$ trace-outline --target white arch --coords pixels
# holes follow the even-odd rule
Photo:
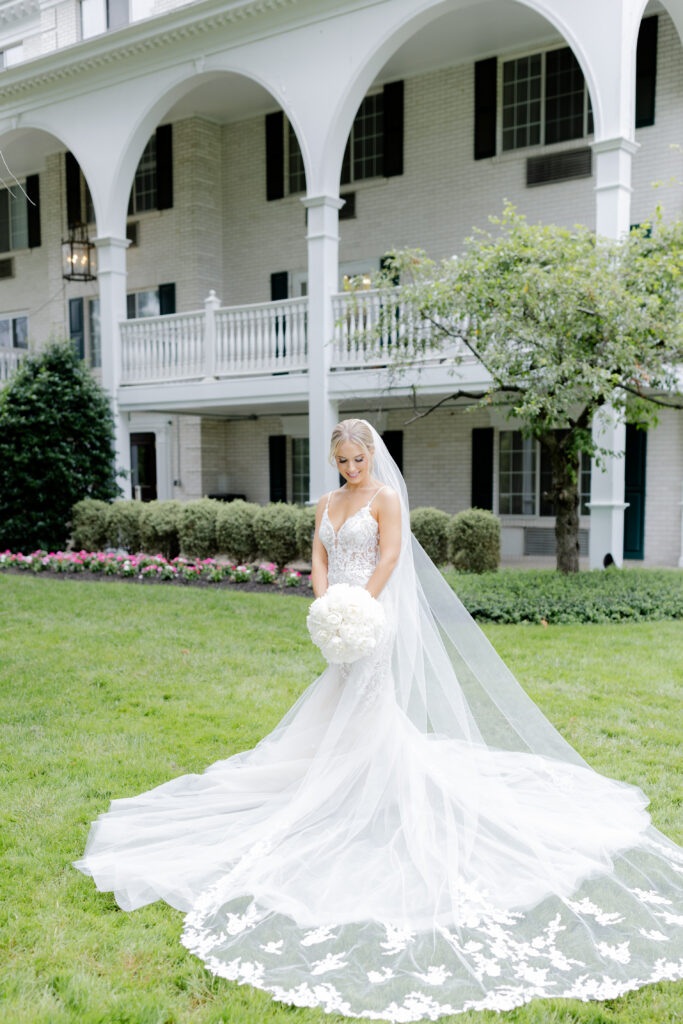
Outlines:
[[[307,182],[309,178],[310,158],[305,138],[298,125],[297,115],[288,101],[279,96],[273,84],[255,70],[247,70],[230,59],[230,54],[220,54],[205,60],[186,63],[177,67],[170,81],[168,75],[150,76],[145,88],[138,95],[133,124],[128,130],[123,146],[117,154],[107,188],[94,186],[93,200],[98,218],[98,231],[100,223],[105,224],[104,233],[125,235],[125,222],[128,200],[136,169],[143,151],[154,129],[172,106],[204,81],[215,79],[221,75],[238,75],[252,80],[262,87],[273,97],[274,103],[280,106],[289,120],[299,140]]]
[[[358,72],[349,80],[330,119],[324,150],[326,155],[324,168],[316,168],[317,191],[337,195],[344,149],[357,109],[372,83],[393,53],[423,27],[444,14],[468,6],[467,0],[423,0],[421,9],[416,10],[415,2],[400,4],[399,16],[392,22],[385,14],[383,36],[374,40],[374,46],[360,62]],[[572,50],[584,74],[591,98],[597,137],[601,134],[604,117],[600,78],[574,24],[558,12],[548,0],[509,0],[510,4],[528,7],[542,16],[560,33]]]

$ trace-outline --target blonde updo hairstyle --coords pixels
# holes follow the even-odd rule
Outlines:
[[[342,443],[349,442],[357,445],[365,451],[370,461],[370,471],[372,466],[374,451],[374,445],[371,427],[366,421],[359,419],[347,419],[339,422],[334,428],[331,437],[329,458],[330,464],[335,465],[336,452]]]

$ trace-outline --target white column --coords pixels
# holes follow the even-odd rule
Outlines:
[[[307,210],[308,276],[308,368],[309,394],[309,499],[314,502],[327,491],[338,486],[338,472],[328,462],[329,443],[331,432],[338,419],[338,403],[329,399],[329,372],[334,324],[332,306],[332,296],[338,289],[338,212],[344,201],[332,195],[307,196],[302,201]]]
[[[127,414],[119,412],[117,399],[121,373],[121,352],[119,323],[126,318],[126,249],[130,243],[128,239],[108,236],[94,239],[97,250],[102,360],[102,383],[110,398],[115,428],[116,468],[122,471],[117,479],[125,498],[131,498],[130,459],[130,446]]]
[[[602,568],[608,553],[619,567],[623,561],[624,515],[625,445],[626,432],[624,422],[609,408],[593,421],[593,439],[598,446],[611,450],[616,454],[603,458],[603,467],[598,467],[594,459],[591,475],[590,529],[589,536],[589,562],[591,568]],[[598,236],[615,239],[622,237],[629,231],[630,223],[632,158],[639,146],[630,139],[618,137],[593,143],[596,183],[596,232]]]
[[[625,458],[622,454],[607,457],[605,469],[596,468],[594,460],[591,476],[589,554],[591,568],[602,568],[606,554],[611,555],[615,564],[621,568],[623,561],[624,523],[624,511],[627,505],[624,501],[625,483]],[[616,414],[613,409],[606,407],[593,419],[593,439],[598,446],[617,453],[625,453],[626,428],[622,417]]]
[[[618,137],[594,142],[592,146],[594,158],[596,205],[596,233],[600,236],[616,239],[628,232],[630,225],[632,158],[639,148],[638,144],[628,138]]]
[[[212,288],[204,303],[205,312],[204,335],[204,367],[205,379],[216,378],[216,329],[215,316],[216,310],[220,308],[220,300]]]

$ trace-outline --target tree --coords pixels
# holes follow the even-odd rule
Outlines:
[[[548,494],[556,513],[557,568],[565,572],[578,571],[579,454],[601,461],[612,452],[595,444],[591,429],[594,415],[607,406],[645,427],[656,422],[657,407],[677,404],[679,366],[683,359],[682,224],[665,225],[658,214],[653,224],[639,226],[620,242],[598,239],[588,228],[532,225],[511,206],[506,206],[501,218],[491,218],[491,231],[478,231],[466,241],[464,255],[434,263],[420,249],[390,252],[378,280],[382,310],[372,338],[390,340],[395,368],[409,366],[417,355],[433,348],[452,360],[453,370],[467,357],[475,356],[491,379],[484,392],[476,395],[478,405],[503,406],[525,435],[537,439],[547,452],[552,468],[552,485]]]
[[[115,457],[113,420],[107,396],[77,356],[70,342],[57,342],[25,360],[0,395],[0,547],[26,551],[39,547],[53,549],[64,545],[68,538],[68,524],[72,506],[85,497],[109,500],[121,494],[115,478]]]

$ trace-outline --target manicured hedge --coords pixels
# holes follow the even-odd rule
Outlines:
[[[516,569],[473,575],[447,570],[445,576],[472,616],[479,621],[497,623],[544,622],[549,624],[591,622],[639,621],[683,618],[683,572],[675,569],[622,569],[596,570],[568,576],[553,570],[536,570]]]
[[[462,571],[480,574],[489,571],[496,571],[500,562],[500,540],[501,534],[500,521],[491,511],[472,508],[458,513],[452,517],[447,527],[448,549],[448,561],[454,566]]]
[[[438,565],[444,565],[448,560],[448,531],[452,516],[446,512],[436,508],[428,507],[424,507],[411,510],[410,517],[411,531],[432,561]]]

